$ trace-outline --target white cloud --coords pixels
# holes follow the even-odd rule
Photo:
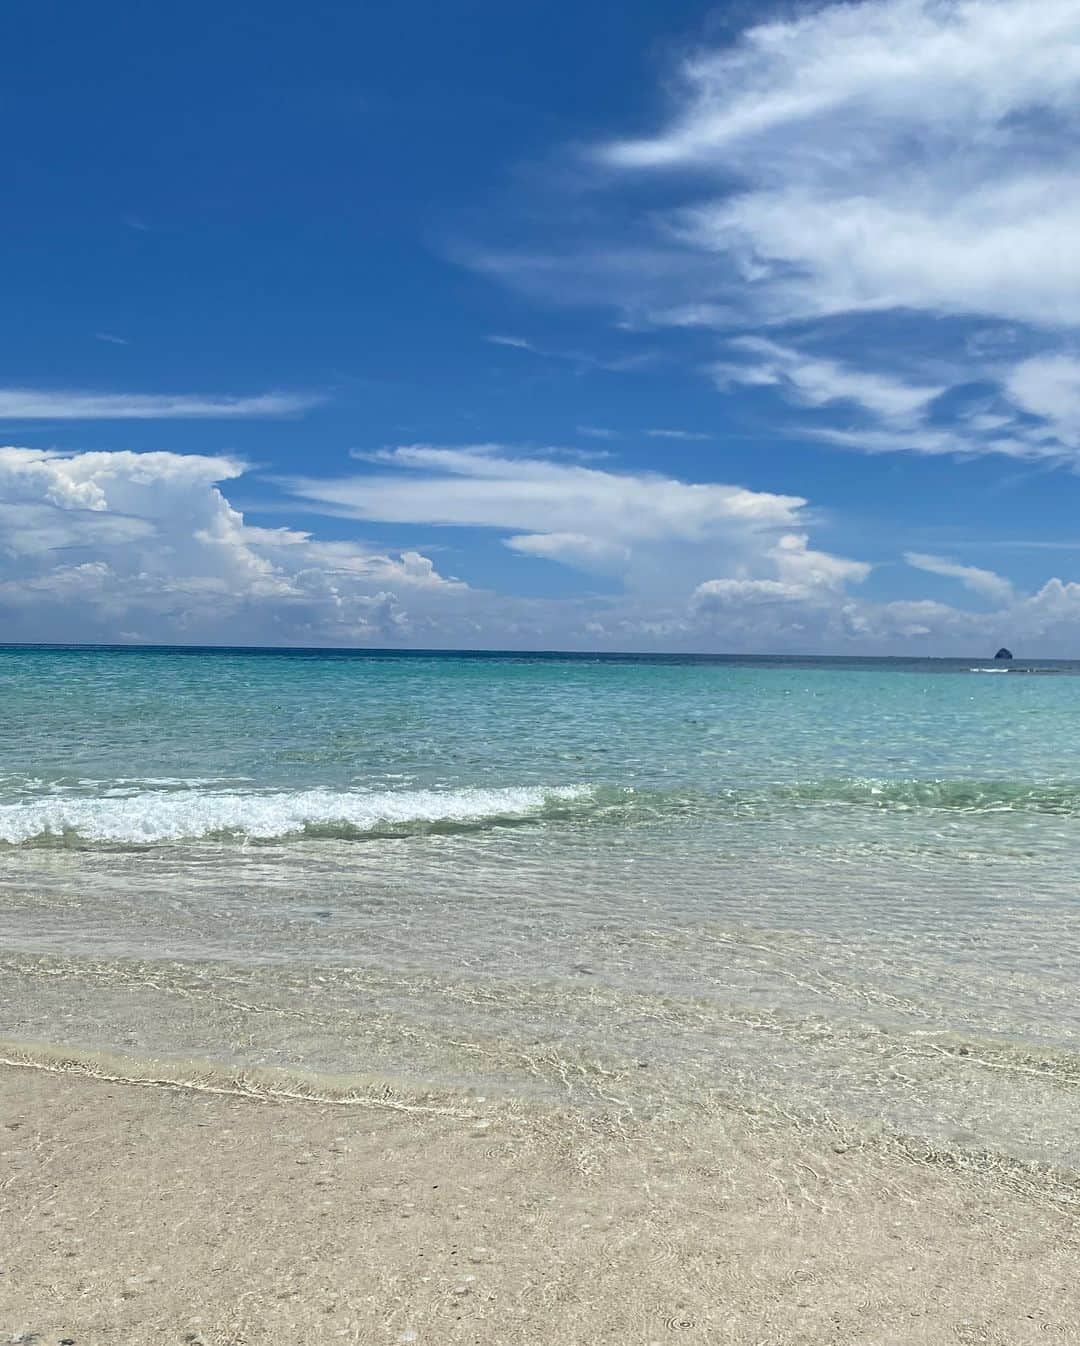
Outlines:
[[[714,378],[722,386],[738,383],[754,385],[781,385],[797,400],[806,405],[817,407],[837,402],[849,402],[887,420],[902,421],[913,419],[946,389],[942,385],[934,386],[912,384],[894,376],[852,368],[834,360],[807,356],[794,349],[762,337],[744,336],[733,339],[728,343],[736,352],[751,357],[746,363],[721,362],[713,366]]]
[[[1080,256],[1070,242],[1080,218],[1077,151],[1068,127],[1080,100],[1080,10],[1068,0],[869,0],[861,4],[830,4],[797,17],[752,26],[734,46],[697,54],[684,63],[674,116],[668,128],[652,138],[609,144],[602,157],[624,171],[676,167],[737,178],[736,189],[702,202],[678,220],[687,240],[709,253],[726,257],[738,282],[756,293],[763,312],[774,318],[900,307],[1004,316],[1037,323],[1080,320]]]
[[[783,534],[768,554],[783,581],[790,584],[803,586],[807,590],[837,590],[852,582],[859,583],[868,576],[872,567],[866,563],[839,557],[809,548],[807,534]]]
[[[1016,598],[989,615],[973,614],[930,602],[887,605],[882,611],[881,626],[884,631],[890,623],[897,635],[906,638],[912,626],[923,626],[931,640],[967,651],[979,648],[989,650],[1006,643],[1019,654],[1075,655],[1080,648],[1080,583],[1053,577],[1031,594]]]
[[[629,636],[627,610],[634,609],[647,637],[693,640],[693,621],[723,594],[787,597],[806,603],[833,604],[848,586],[863,581],[871,566],[812,548],[803,526],[809,521],[805,500],[718,483],[690,483],[653,473],[623,473],[542,458],[514,456],[509,450],[489,444],[463,447],[409,445],[367,456],[373,470],[344,479],[292,481],[295,492],[333,512],[373,521],[490,529],[508,534],[503,543],[513,551],[558,562],[589,573],[617,576],[623,585],[622,614],[612,630],[614,638]],[[682,617],[667,612],[673,603]]]
[[[838,446],[872,454],[910,452],[930,456],[948,456],[961,457],[993,453],[1024,460],[1062,461],[1073,456],[1060,442],[1029,434],[1019,427],[1010,424],[1010,433],[996,435],[986,441],[953,429],[917,425],[899,428],[844,430],[816,426],[812,432],[815,437]]]
[[[975,654],[1004,642],[1029,654],[1080,649],[1080,583],[1055,577],[1031,594],[1018,594],[995,573],[917,552],[908,557],[917,568],[952,577],[995,605],[987,614],[924,599],[879,604],[864,591],[871,565],[810,546],[811,511],[801,499],[646,475],[618,474],[545,459],[516,457],[490,444],[481,450],[418,446],[381,453],[367,473],[308,489],[333,498],[323,509],[429,529],[449,517],[493,530],[511,551],[606,577],[609,591],[570,598],[526,598],[514,593],[512,564],[500,578],[507,593],[477,589],[439,573],[430,557],[414,547],[389,550],[293,528],[253,526],[231,505],[222,490],[246,470],[231,458],[167,453],[58,453],[18,448],[0,449],[0,615],[7,640],[140,640],[232,643],[584,648],[961,652]],[[417,489],[391,492],[390,478]]]
[[[631,552],[629,546],[584,534],[563,533],[515,535],[506,540],[506,546],[520,553],[557,561],[585,571],[616,572],[625,571],[631,559]]]
[[[21,388],[0,388],[0,419],[16,420],[165,419],[214,419],[271,417],[294,414],[309,408],[323,399],[316,396],[276,393],[245,397],[208,397],[193,395],[106,394],[102,393]]]
[[[994,571],[960,563],[936,555],[907,551],[904,558],[908,565],[926,572],[957,580],[968,589],[993,602],[1004,605],[1010,603],[1015,597],[1012,584]]]
[[[884,605],[864,618],[868,630],[876,630],[884,637],[897,636],[906,641],[928,638],[939,642],[957,636],[970,636],[976,638],[977,620],[974,616],[933,600],[899,600]],[[964,647],[974,649],[975,645]]]
[[[1080,439],[1074,334],[1080,319],[1080,137],[1080,11],[1075,0],[835,0],[751,25],[729,44],[702,48],[683,60],[668,83],[671,111],[656,133],[608,143],[592,151],[593,187],[644,178],[652,195],[593,192],[586,225],[573,216],[560,243],[475,252],[473,264],[540,298],[581,305],[610,304],[628,329],[701,328],[739,334],[721,360],[695,361],[724,392],[750,385],[816,410],[811,432],[864,451],[962,455],[986,453],[1075,464]],[[864,436],[843,419],[853,407],[867,423]],[[944,355],[942,318],[955,338]],[[776,331],[798,326],[796,344]]]
[[[1027,174],[1024,180],[968,185],[962,192],[945,174],[929,183],[911,169],[907,188],[853,179],[843,195],[807,183],[751,193],[686,213],[682,225],[687,240],[708,253],[726,255],[732,266],[731,283],[744,286],[764,319],[774,321],[905,308],[947,314],[992,316],[1050,326],[1080,323],[1080,258],[1069,242],[1080,221],[1080,185],[1075,181],[1080,159],[1060,175],[1051,170]]]
[[[372,455],[373,461],[387,470],[334,479],[293,479],[290,484],[298,495],[353,517],[372,521],[490,528],[529,533],[585,533],[621,542],[707,541],[731,532],[743,533],[787,527],[797,522],[806,503],[805,499],[716,483],[690,484],[656,474],[623,474],[578,464],[531,457],[513,457],[496,445],[452,447],[415,444]]]
[[[754,580],[727,578],[705,581],[694,591],[693,604],[698,611],[723,610],[751,605],[799,602],[806,600],[807,593],[802,587],[776,580],[760,579]]]
[[[442,578],[427,558],[415,552],[383,553],[355,543],[317,540],[301,530],[251,527],[221,493],[220,484],[240,476],[245,466],[233,459],[169,453],[89,453],[65,455],[12,447],[0,449],[0,607],[6,608],[6,638],[113,639],[120,630],[139,630],[146,638],[301,643],[367,643],[422,631],[465,586]]]
[[[704,433],[678,429],[653,428],[645,430],[647,437],[692,442],[704,442],[709,440],[713,437]]]
[[[1005,389],[1011,400],[1023,411],[1045,420],[1059,439],[1067,443],[1080,444],[1080,358],[1065,354],[1050,354],[1028,359],[1018,363],[1009,371],[1005,380]]]
[[[736,47],[697,55],[684,63],[685,104],[666,133],[651,139],[620,142],[608,148],[608,158],[624,166],[657,166],[704,163],[772,134],[834,117],[846,110],[853,132],[868,120],[875,129],[899,119],[930,127],[958,118],[974,126],[995,126],[1014,109],[1041,106],[1068,112],[1080,85],[1080,15],[1071,0],[1044,0],[1036,7],[1009,0],[889,0],[885,3],[829,5],[796,18],[765,22],[747,31]]]
[[[490,335],[485,338],[491,344],[527,352],[543,359],[565,362],[574,368],[579,374],[592,371],[615,373],[630,373],[646,368],[655,362],[655,354],[652,350],[632,351],[624,355],[608,356],[599,356],[589,351],[577,349],[559,349],[538,346],[531,341],[513,336]],[[498,270],[498,264],[491,258],[491,269]]]
[[[689,605],[694,616],[708,625],[740,619],[741,628],[748,634],[756,629],[774,639],[785,633],[810,639],[810,631],[816,627],[815,640],[824,615],[833,614],[828,626],[835,630],[835,618],[848,609],[847,585],[861,583],[871,571],[870,565],[810,549],[806,534],[783,534],[766,554],[776,575],[771,578],[730,577],[709,579],[696,587]]]
[[[531,351],[535,350],[535,347],[528,341],[522,338],[502,335],[490,335],[486,338],[489,343],[506,347]]]

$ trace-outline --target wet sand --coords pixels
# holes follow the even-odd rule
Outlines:
[[[0,1073],[0,1340],[99,1346],[177,1343],[236,1346],[298,1341],[473,1344],[722,1342],[731,1346],[915,1346],[999,1346],[1076,1339],[1080,1310],[1080,1195],[1072,1178],[974,1153],[939,1151],[899,1137],[751,1114],[724,1104],[678,1121],[533,1111],[469,1100],[376,1095],[348,1104],[245,1098],[184,1087],[101,1080],[68,1071],[7,1065]]]

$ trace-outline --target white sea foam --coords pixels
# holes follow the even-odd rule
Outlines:
[[[282,792],[145,791],[123,797],[49,797],[0,807],[0,841],[13,844],[64,838],[116,843],[145,843],[230,835],[266,840],[301,835],[308,831],[354,836],[402,828],[507,821],[536,815],[555,805],[590,798],[589,787],[566,787],[395,791],[366,793],[317,790]]]

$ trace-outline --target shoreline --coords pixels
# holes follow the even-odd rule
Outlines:
[[[0,1066],[2,1260],[0,1326],[9,1339],[100,1346],[187,1341],[212,1346],[259,1346],[301,1332],[310,1341],[522,1343],[709,1341],[799,1346],[830,1343],[977,1345],[1067,1339],[1080,1312],[1074,1273],[1080,1242],[1075,1183],[1048,1170],[988,1164],[876,1137],[718,1108],[707,1116],[652,1121],[497,1106],[483,1116],[400,1097],[363,1107],[210,1092],[169,1081],[165,1088],[19,1064]]]

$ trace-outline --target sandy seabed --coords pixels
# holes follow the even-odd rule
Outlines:
[[[295,1342],[432,1343],[724,1343],[733,1346],[914,1346],[917,1342],[972,1346],[1080,1340],[1080,1195],[1070,1177],[970,1154],[938,1151],[898,1137],[748,1113],[724,1104],[685,1119],[643,1122],[614,1116],[523,1112],[509,1105],[370,1097],[353,1105],[233,1096],[162,1084],[126,1083],[26,1065],[0,1068],[0,1341],[119,1346],[171,1343],[218,1346]]]

